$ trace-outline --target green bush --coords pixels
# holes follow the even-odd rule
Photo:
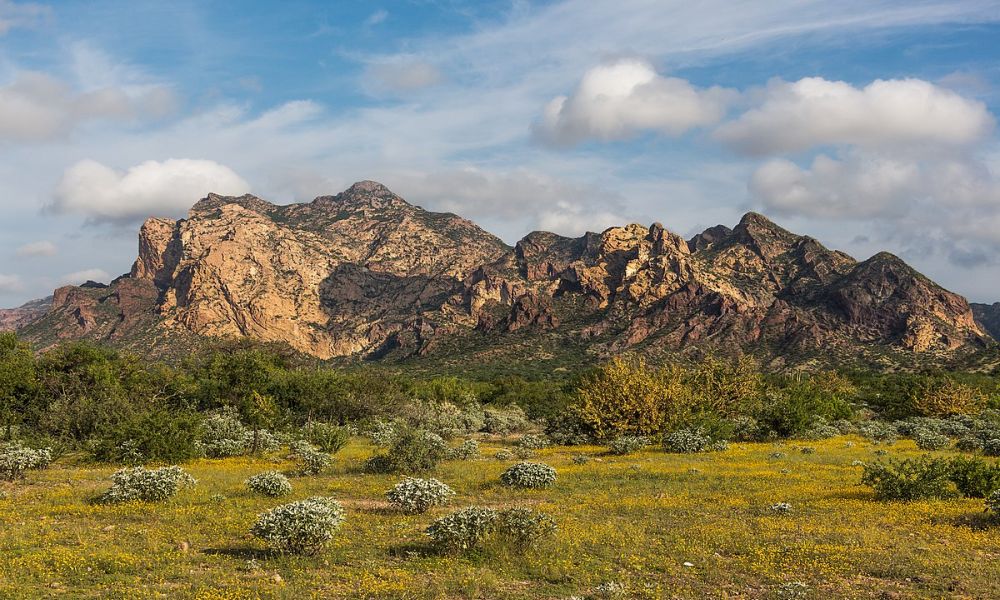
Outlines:
[[[913,438],[918,448],[924,450],[940,450],[949,446],[951,442],[949,437],[930,429],[918,428],[913,433]]]
[[[344,511],[340,503],[331,498],[318,496],[283,505],[261,514],[251,529],[251,534],[267,542],[270,546],[283,553],[313,555],[322,549],[333,537],[344,521]]]
[[[950,473],[949,477],[956,486],[961,494],[967,497],[983,498],[987,496],[995,490],[1000,489],[1000,464],[989,462],[979,457],[959,457],[951,460],[949,464]]]
[[[620,436],[612,440],[608,447],[608,453],[616,455],[627,455],[638,451],[650,444],[648,438],[641,436]]]
[[[505,485],[513,487],[530,488],[547,488],[554,484],[557,476],[556,471],[553,467],[542,463],[520,462],[510,467],[500,475],[500,481]]]
[[[351,433],[349,428],[321,422],[311,421],[303,429],[303,433],[306,440],[323,452],[329,454],[335,454],[343,448],[349,442]]]
[[[499,512],[495,525],[495,530],[502,543],[520,550],[528,548],[534,545],[544,538],[554,535],[557,530],[557,525],[553,518],[547,514],[524,508],[511,508]]]
[[[524,412],[518,405],[511,405],[506,407],[490,407],[484,409],[484,422],[482,430],[487,433],[505,435],[525,431],[531,424]]]
[[[133,501],[155,502],[164,500],[173,496],[183,487],[190,487],[196,485],[196,480],[177,465],[153,469],[149,469],[142,467],[136,467],[121,469],[112,475],[112,487],[98,498],[99,503],[112,504]]]
[[[279,472],[275,471],[267,471],[251,476],[244,482],[249,491],[254,493],[272,497],[279,497],[292,493],[292,485],[286,476]]]
[[[406,478],[387,492],[386,497],[389,502],[406,512],[416,514],[424,513],[432,507],[447,504],[455,494],[454,490],[442,482],[436,479]]]
[[[678,430],[671,433],[664,437],[663,442],[664,450],[670,453],[696,453],[717,450],[725,450],[729,445],[723,440],[715,441],[702,429],[698,428],[696,429],[688,428]]]
[[[332,459],[330,455],[318,449],[302,439],[293,443],[290,448],[293,456],[299,463],[297,474],[309,476],[320,474],[330,466]]]
[[[448,451],[448,458],[455,460],[469,460],[480,456],[480,449],[479,444],[475,439],[470,439],[462,442],[459,446],[452,448]]]
[[[33,449],[15,442],[7,444],[0,448],[0,478],[9,481],[14,481],[23,477],[26,471],[46,468],[52,461],[51,448]]]
[[[917,459],[891,460],[887,463],[879,462],[865,465],[861,483],[873,487],[877,500],[901,500],[906,501],[935,498],[949,498],[957,495],[957,489],[951,478],[952,470],[948,460],[923,456]]]
[[[433,545],[441,552],[457,552],[470,550],[479,547],[484,544],[492,532],[498,516],[496,510],[480,507],[468,507],[435,520],[425,532],[431,539]]]
[[[525,434],[515,442],[515,447],[530,450],[539,450],[548,447],[549,441],[543,436],[532,434]]]
[[[986,510],[992,518],[996,519],[1000,518],[1000,490],[996,490],[987,497],[985,502]]]
[[[895,443],[898,439],[898,432],[894,426],[888,423],[877,421],[870,421],[859,426],[858,433],[873,443],[891,445]]]
[[[432,471],[436,469],[439,463],[448,456],[449,448],[441,437],[430,432],[411,429],[405,429],[397,432],[393,442],[387,453],[374,456],[366,464],[366,471],[377,473],[414,473]]]
[[[164,409],[160,409],[135,415],[113,428],[107,427],[99,434],[99,438],[91,445],[91,451],[97,461],[132,465],[148,462],[184,462],[200,456],[203,450],[199,443],[198,434],[203,419],[200,415],[186,410],[177,411]]]

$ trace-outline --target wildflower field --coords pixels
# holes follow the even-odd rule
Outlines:
[[[23,481],[0,484],[0,598],[556,598],[1000,598],[1000,528],[985,515],[981,498],[882,503],[860,481],[863,463],[890,457],[923,455],[910,440],[880,447],[854,435],[809,442],[806,453],[796,442],[733,444],[721,452],[671,455],[654,448],[619,457],[593,445],[538,449],[533,459],[555,467],[559,477],[549,488],[529,489],[501,485],[499,476],[514,463],[493,457],[508,444],[495,438],[481,440],[483,459],[445,461],[433,475],[456,491],[447,506],[436,506],[419,515],[390,506],[385,495],[402,478],[362,472],[361,465],[377,450],[363,438],[353,438],[321,475],[292,477],[293,492],[280,500],[249,492],[243,481],[260,472],[294,470],[283,454],[192,461],[182,466],[198,483],[161,502],[94,503],[108,487],[113,467],[95,467],[64,456],[46,471],[31,471]],[[433,551],[424,530],[438,517],[465,506],[534,508],[554,517],[558,532],[525,551],[489,547],[472,553],[444,554]],[[313,496],[331,496],[342,504],[346,519],[329,546],[314,556],[276,554],[248,534],[258,514],[280,504]]]

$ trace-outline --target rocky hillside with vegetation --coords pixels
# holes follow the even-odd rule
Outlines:
[[[41,348],[65,339],[87,338],[161,355],[205,336],[238,337],[281,343],[315,357],[403,358],[461,356],[475,360],[547,358],[564,352],[593,359],[637,348],[648,353],[754,354],[779,367],[836,359],[937,361],[986,347],[992,341],[965,299],[940,287],[887,252],[859,262],[808,237],[792,234],[757,213],[748,213],[733,229],[719,225],[686,240],[657,223],[647,226],[632,224],[572,239],[547,232],[533,232],[511,247],[466,219],[415,207],[376,182],[360,182],[338,195],[319,197],[309,203],[278,206],[253,196],[225,197],[212,194],[196,203],[185,220],[150,219],[140,228],[138,257],[130,273],[105,286],[94,284],[56,289],[51,308],[42,318],[20,326],[20,336]]]
[[[992,304],[983,304],[973,303],[971,306],[975,317],[980,326],[997,340],[1000,340],[1000,302]]]

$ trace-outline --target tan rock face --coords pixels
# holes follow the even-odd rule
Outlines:
[[[345,356],[425,355],[443,351],[448,336],[518,336],[549,336],[586,343],[595,354],[618,352],[639,346],[652,349],[774,352],[787,359],[798,351],[851,354],[858,348],[881,346],[916,352],[946,352],[974,347],[986,338],[964,299],[940,288],[891,255],[879,255],[861,263],[808,237],[794,235],[758,214],[748,213],[734,229],[717,225],[687,241],[656,223],[650,226],[632,224],[572,239],[547,232],[533,232],[512,248],[470,222],[454,215],[428,212],[410,205],[376,182],[360,182],[341,194],[279,207],[253,196],[229,197],[210,195],[196,204],[184,220],[149,219],[139,231],[139,256],[130,273],[106,290],[58,289],[45,326],[63,337],[133,340],[154,330],[159,341],[172,332],[212,336],[242,336],[283,343],[322,358]]]

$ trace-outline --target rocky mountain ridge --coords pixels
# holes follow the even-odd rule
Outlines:
[[[85,337],[151,350],[192,336],[243,337],[282,343],[319,358],[454,355],[497,357],[539,348],[574,348],[592,357],[634,349],[655,353],[682,352],[756,353],[781,366],[825,356],[857,357],[866,353],[941,356],[982,348],[991,342],[964,298],[941,288],[887,252],[862,262],[781,228],[760,214],[748,213],[732,230],[719,224],[687,240],[661,227],[632,224],[572,238],[546,232],[532,232],[513,247],[457,215],[429,212],[409,204],[377,182],[360,182],[336,196],[322,196],[309,203],[278,206],[253,196],[225,197],[211,194],[194,205],[186,220],[148,219],[139,230],[139,256],[130,272],[106,288],[64,287],[56,291],[50,312],[20,329],[23,336],[40,346],[62,339]]]

